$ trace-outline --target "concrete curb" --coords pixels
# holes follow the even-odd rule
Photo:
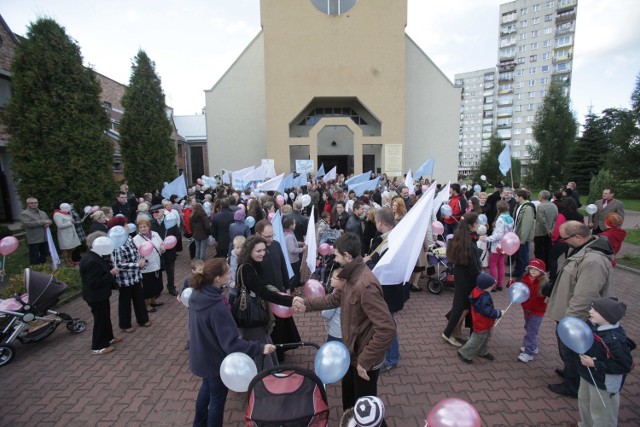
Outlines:
[[[616,268],[639,275],[640,275],[640,270],[630,267],[622,265],[619,262],[616,266]]]

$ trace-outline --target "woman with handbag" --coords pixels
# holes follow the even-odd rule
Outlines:
[[[189,354],[190,368],[193,374],[202,378],[202,385],[197,397],[193,426],[222,426],[225,403],[228,391],[220,376],[220,366],[227,355],[234,352],[242,352],[254,357],[275,352],[275,345],[253,341],[246,341],[239,338],[235,323],[223,300],[222,287],[229,282],[230,268],[223,258],[215,258],[206,262],[202,272],[195,272],[190,282],[193,291],[189,299],[189,323],[190,339]]]
[[[248,238],[243,246],[238,262],[239,266],[237,272],[236,283],[237,295],[232,308],[233,317],[238,325],[241,337],[246,340],[255,340],[265,344],[272,344],[270,333],[273,328],[272,316],[265,301],[284,306],[292,307],[293,296],[278,293],[276,288],[264,282],[262,272],[262,263],[266,253],[266,242],[263,238],[253,235]],[[255,358],[258,371],[278,365],[275,353],[267,357]]]
[[[146,304],[148,312],[155,312],[157,306],[163,305],[164,303],[156,301],[163,289],[163,283],[161,267],[161,255],[164,251],[163,245],[163,241],[157,233],[151,230],[151,223],[146,217],[142,216],[137,219],[136,226],[137,224],[138,233],[132,240],[139,251],[143,243],[148,241],[152,243],[154,248],[150,255],[145,256],[146,264],[142,271],[142,278],[143,294]]]

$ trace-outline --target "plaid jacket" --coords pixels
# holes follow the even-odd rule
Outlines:
[[[119,270],[119,272],[116,276],[116,282],[118,286],[125,287],[133,285],[140,282],[142,279],[142,272],[137,262],[142,258],[131,237],[128,237],[126,242],[119,248],[115,250],[113,258],[116,266]]]

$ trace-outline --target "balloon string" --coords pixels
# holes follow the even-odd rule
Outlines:
[[[495,327],[497,327],[500,322],[504,317],[506,313],[513,303],[514,302],[511,302],[506,309],[502,312],[502,316],[498,319],[497,320],[494,326]]]
[[[599,388],[595,385],[596,383],[596,382],[591,371],[591,367],[587,367],[589,373],[597,392],[604,407],[606,408],[606,404],[603,398]]]

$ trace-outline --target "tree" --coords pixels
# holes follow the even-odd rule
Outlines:
[[[587,203],[593,203],[597,200],[601,198],[602,193],[604,189],[608,188],[612,188],[614,181],[612,176],[610,172],[606,169],[601,169],[598,174],[592,177],[589,186],[589,194],[587,198]]]
[[[608,148],[606,162],[607,169],[614,171],[616,182],[637,180],[638,174],[638,164],[640,164],[640,128],[632,110],[611,108],[603,111],[602,119],[604,131],[608,139]]]
[[[565,181],[566,168],[570,146],[575,141],[577,126],[574,114],[570,108],[569,98],[564,94],[564,86],[560,83],[552,83],[542,105],[537,111],[533,131],[537,144],[530,147],[531,158],[537,163],[531,168],[533,183],[542,188],[548,189]]]
[[[512,173],[508,172],[508,176],[503,175],[500,170],[498,158],[505,146],[501,138],[494,134],[489,141],[489,150],[483,153],[481,156],[477,172],[474,177],[475,181],[485,184],[480,178],[480,177],[485,174],[487,183],[494,184],[503,181],[509,185],[512,185],[511,180],[511,176],[512,174],[515,181],[519,181],[521,166],[520,161],[511,157]]]
[[[155,63],[151,61],[145,52],[140,50],[134,59],[129,85],[125,91],[122,101],[125,111],[122,117],[120,129],[121,135],[120,143],[123,161],[124,173],[131,191],[138,194],[161,188],[164,181],[172,181],[176,176],[175,159],[176,153],[175,144],[171,138],[172,127],[166,113],[165,97],[161,85],[161,81],[155,71]]]
[[[588,188],[591,178],[598,173],[605,163],[608,143],[608,139],[604,129],[603,121],[595,114],[590,111],[586,117],[582,136],[571,146],[566,176],[568,180],[575,181],[579,189],[584,189]]]
[[[17,188],[22,198],[37,197],[43,210],[51,211],[62,198],[80,206],[105,202],[113,197],[115,186],[112,173],[113,161],[113,147],[104,134],[110,121],[100,102],[100,86],[93,71],[83,66],[79,47],[53,19],[41,18],[29,26],[26,39],[17,47],[12,65],[12,97],[5,113],[6,121],[10,135],[8,149],[13,158],[12,168],[17,179]]]

